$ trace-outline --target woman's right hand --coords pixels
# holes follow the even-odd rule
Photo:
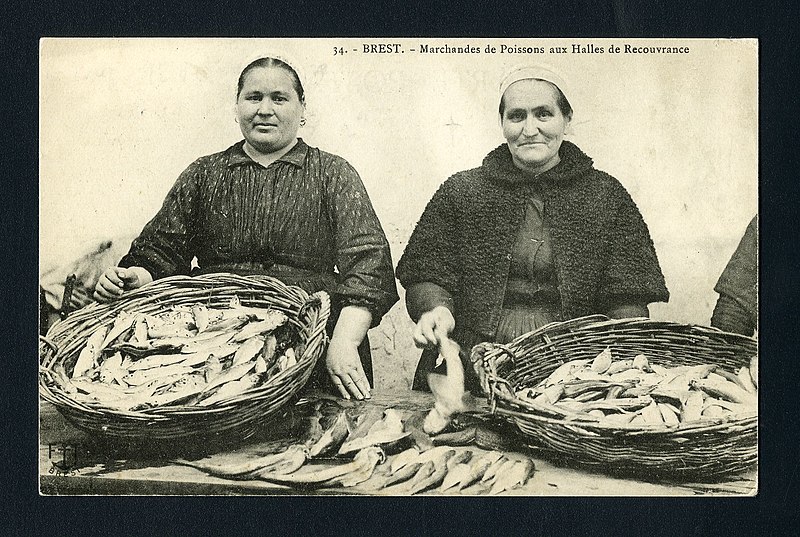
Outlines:
[[[141,267],[132,267],[128,268],[116,267],[109,267],[99,279],[93,295],[98,302],[108,302],[120,296],[124,290],[134,289],[153,281],[151,274],[145,269]]]
[[[431,347],[439,347],[441,342],[450,336],[455,327],[455,320],[452,313],[447,307],[442,306],[438,306],[433,309],[422,314],[417,323],[413,332],[413,338],[416,346],[420,348]]]

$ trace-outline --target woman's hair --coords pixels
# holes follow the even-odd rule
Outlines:
[[[563,116],[567,118],[571,118],[573,111],[567,99],[559,87],[548,81],[536,78],[531,80],[537,80],[546,83],[556,90],[557,94],[556,103]],[[504,94],[501,98],[499,106],[499,113],[502,119],[505,109]]]
[[[282,69],[289,74],[292,79],[294,88],[301,103],[304,103],[304,91],[297,72],[287,63],[279,59],[271,57],[264,57],[255,60],[247,65],[242,71],[238,79],[236,96],[237,100],[242,90],[246,76],[251,71],[257,68],[277,68]]]

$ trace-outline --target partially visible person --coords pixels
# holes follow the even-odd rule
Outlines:
[[[297,70],[280,58],[264,57],[248,64],[239,76],[236,92],[236,118],[244,139],[221,152],[199,158],[180,175],[155,217],[148,223],[119,264],[104,273],[94,291],[99,301],[113,300],[126,291],[167,276],[227,272],[243,275],[267,274],[312,293],[322,289],[330,293],[332,301],[329,344],[326,357],[310,383],[338,390],[342,397],[369,398],[372,381],[372,364],[367,333],[398,299],[389,246],[365,188],[356,170],[343,158],[308,145],[298,135],[299,128],[305,124],[305,92]]]
[[[550,68],[536,65],[514,70],[500,83],[499,120],[506,142],[488,153],[480,167],[455,174],[444,182],[427,205],[397,266],[397,277],[406,289],[406,306],[415,326],[414,341],[424,348],[412,387],[427,390],[427,373],[435,368],[437,349],[446,337],[452,337],[464,351],[467,390],[479,389],[478,378],[465,356],[480,341],[504,342],[549,323],[597,313],[616,318],[649,316],[648,303],[668,300],[668,293],[649,231],[634,201],[616,178],[594,168],[592,159],[564,137],[574,116],[567,82]]]
[[[76,258],[60,263],[47,263],[40,273],[40,333],[44,334],[55,321],[73,311],[82,308],[93,301],[92,293],[100,277],[109,267],[113,267],[130,246],[133,237],[118,237],[97,241],[93,241],[85,247],[78,251]],[[65,304],[64,298],[68,280],[72,275],[76,275],[70,286],[69,296]]]
[[[738,246],[720,277],[714,289],[719,295],[711,320],[711,325],[722,330],[749,336],[753,336],[757,329],[758,313],[758,216],[756,215],[749,223]]]

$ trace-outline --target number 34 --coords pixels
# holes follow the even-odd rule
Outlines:
[[[345,51],[343,47],[333,47],[334,52],[334,56],[338,55],[342,55],[346,52]]]

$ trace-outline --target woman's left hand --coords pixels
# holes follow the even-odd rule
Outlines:
[[[359,400],[371,397],[369,383],[363,369],[358,350],[357,344],[344,338],[338,338],[334,335],[329,344],[326,359],[327,370],[333,382],[339,390],[343,398],[350,399],[351,395]]]

